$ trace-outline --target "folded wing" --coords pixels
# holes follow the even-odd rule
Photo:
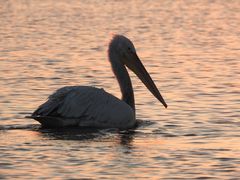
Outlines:
[[[126,103],[122,101],[110,94],[101,89],[85,86],[68,86],[62,88],[58,90],[48,98],[48,101],[43,104],[32,114],[32,118],[36,119],[38,121],[42,124],[46,126],[77,126],[75,125],[84,126],[91,126],[112,127],[116,126],[116,123],[124,122],[130,120],[125,118],[125,114],[129,118],[134,118],[133,112],[131,108]]]

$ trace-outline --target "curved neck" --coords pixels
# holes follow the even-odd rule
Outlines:
[[[131,81],[127,70],[125,66],[117,59],[118,57],[113,53],[109,53],[109,58],[112,68],[114,74],[117,79],[121,90],[122,96],[122,100],[126,102],[134,111],[135,113],[135,108],[134,95]]]

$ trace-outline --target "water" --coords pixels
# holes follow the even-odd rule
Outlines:
[[[239,145],[240,131],[240,58],[240,1],[215,1],[211,0],[195,1],[135,1],[131,0],[125,1],[38,1],[19,1],[0,1],[0,136],[0,179],[11,179],[15,178],[24,179],[40,178],[85,179],[122,179],[131,178],[148,179],[238,179],[240,172],[240,149]],[[131,73],[136,99],[137,117],[141,122],[137,129],[128,131],[102,130],[56,129],[58,130],[42,129],[38,123],[24,117],[46,100],[47,96],[56,89],[66,85],[86,85],[102,87],[107,91],[120,97],[119,88],[114,78],[107,60],[107,45],[112,33],[125,34],[133,41],[144,64],[159,88],[170,108],[165,109],[147,90],[135,76]]]

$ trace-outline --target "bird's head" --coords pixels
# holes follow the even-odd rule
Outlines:
[[[110,61],[120,61],[116,63],[120,63],[126,66],[136,74],[154,96],[167,108],[167,105],[157,88],[155,84],[147,71],[140,60],[137,54],[134,46],[132,42],[126,37],[122,35],[115,35],[111,41],[110,41],[108,53],[109,53]]]

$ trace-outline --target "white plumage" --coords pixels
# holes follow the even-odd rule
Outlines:
[[[85,127],[108,128],[114,128],[127,129],[132,127],[136,124],[135,113],[134,95],[129,75],[125,66],[132,70],[142,81],[155,97],[166,107],[168,107],[151,78],[142,64],[136,53],[136,51],[131,41],[122,35],[115,35],[109,45],[109,49],[108,53],[110,62],[112,66],[112,69],[119,83],[122,94],[122,100],[119,99],[99,88],[84,86],[69,86],[58,89],[56,92],[49,96],[48,101],[41,105],[37,110],[33,112],[31,118],[32,118],[40,122],[43,126],[50,127],[57,127],[76,126]]]

